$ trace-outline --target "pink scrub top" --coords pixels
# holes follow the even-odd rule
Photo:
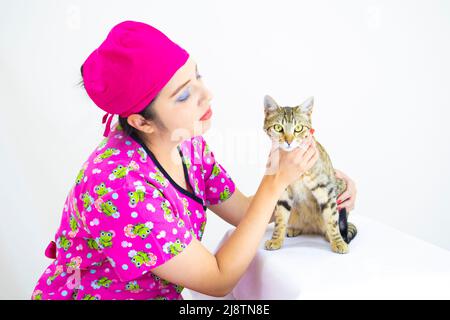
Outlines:
[[[151,152],[137,135],[127,136],[117,122],[110,133],[98,146],[83,165],[66,199],[59,229],[46,250],[46,256],[55,259],[40,277],[32,295],[32,299],[171,299],[182,300],[183,287],[169,282],[154,275],[151,270],[167,261],[184,250],[195,236],[201,242],[207,218],[206,211],[207,206],[221,203],[230,197],[235,189],[235,184],[223,167],[215,161],[214,155],[201,135],[185,140],[177,147],[182,160],[185,178],[193,193],[182,188],[171,178]]]

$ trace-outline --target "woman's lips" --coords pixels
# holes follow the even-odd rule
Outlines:
[[[205,114],[200,118],[200,121],[204,121],[209,119],[212,115],[212,111],[210,107],[209,107]]]

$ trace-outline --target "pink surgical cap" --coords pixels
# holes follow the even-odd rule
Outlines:
[[[105,138],[109,133],[111,121],[114,114],[126,117],[132,114],[141,112],[151,102],[179,68],[184,65],[190,54],[171,40],[159,30],[145,23],[133,21],[124,21],[113,27],[101,45],[90,54],[83,64],[83,82],[88,95],[98,107],[107,112],[103,117],[103,123],[108,119],[104,133]]]

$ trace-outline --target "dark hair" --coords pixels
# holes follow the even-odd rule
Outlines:
[[[140,112],[138,114],[145,118],[143,119],[157,121],[155,122],[160,123],[158,118],[155,112],[153,107],[152,107],[156,99],[159,95],[159,92],[154,99]],[[134,133],[134,134],[138,134],[139,130],[130,125],[127,121],[127,117],[123,117],[119,116],[119,123],[123,130],[127,135]],[[82,78],[78,84],[80,86],[84,88],[83,73],[83,65],[81,65],[80,72],[81,72],[81,76]]]

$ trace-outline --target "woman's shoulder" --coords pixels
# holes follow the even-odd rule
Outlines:
[[[138,143],[115,126],[108,136],[101,141],[92,152],[80,169],[75,180],[75,194],[83,194],[87,193],[94,198],[103,194],[108,191],[122,188],[125,184],[130,182],[130,180],[137,179],[144,176],[145,172],[148,168],[147,164],[149,160],[145,151]],[[133,172],[132,176],[129,172]]]

